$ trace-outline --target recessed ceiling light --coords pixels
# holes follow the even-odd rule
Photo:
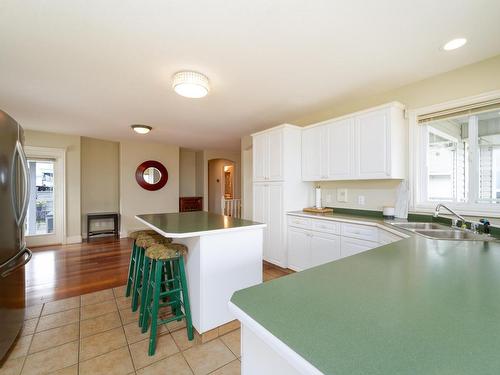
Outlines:
[[[151,126],[143,125],[132,125],[131,127],[136,133],[141,134],[145,134],[149,133],[152,129],[152,127]]]
[[[180,95],[185,97],[192,98],[199,98],[203,97],[207,95],[209,91],[209,83],[208,78],[204,75],[200,73],[192,71],[182,71],[175,74],[174,73],[172,86],[175,92]]]
[[[467,39],[463,38],[457,38],[451,40],[445,44],[444,45],[442,48],[443,50],[448,51],[454,50],[459,48],[463,46],[467,43]]]

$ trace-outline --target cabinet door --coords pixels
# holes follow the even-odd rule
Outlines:
[[[305,230],[297,228],[292,227],[288,227],[288,239],[287,243],[288,253],[288,268],[292,269],[296,271],[300,271],[309,268],[311,263],[310,239],[309,232]]]
[[[258,183],[253,185],[253,219],[254,221],[267,224],[269,220],[269,205],[268,201],[269,197],[267,185]],[[263,251],[264,255],[266,257],[269,240],[268,241],[269,233],[269,228],[268,226],[263,229]]]
[[[354,119],[345,119],[328,125],[328,179],[333,180],[344,179],[348,179],[353,177],[355,173],[354,168],[354,161],[355,153],[354,140],[355,126]]]
[[[311,266],[316,266],[324,264],[341,258],[341,245],[340,236],[331,234],[321,233],[312,232],[311,240],[310,244],[311,252]]]
[[[373,248],[378,247],[378,244],[374,242],[357,239],[345,237],[341,237],[341,256],[342,258],[360,253],[369,250]]]
[[[361,179],[366,178],[384,178],[390,176],[389,149],[390,144],[389,133],[389,112],[385,109],[364,114],[356,117],[356,131],[357,165],[357,177]]]
[[[305,181],[317,181],[325,178],[325,172],[322,167],[322,163],[326,165],[326,161],[324,158],[324,153],[327,152],[327,147],[325,147],[325,139],[321,137],[324,135],[325,131],[323,126],[312,127],[314,128],[305,129],[302,133],[302,179]]]
[[[266,256],[270,261],[283,267],[286,267],[286,255],[284,245],[284,235],[285,231],[284,222],[283,199],[283,185],[278,183],[279,184],[268,184],[268,197],[269,217],[268,221],[269,239]]]
[[[282,181],[284,177],[283,174],[283,130],[276,130],[268,133],[269,160],[268,158],[268,179],[272,181]]]
[[[268,176],[269,160],[269,138],[268,134],[260,134],[253,137],[253,181],[263,181],[267,180]]]

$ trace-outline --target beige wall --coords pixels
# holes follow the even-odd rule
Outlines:
[[[196,151],[189,150],[180,148],[179,160],[180,172],[179,193],[181,197],[188,197],[195,196],[196,192]]]
[[[203,196],[204,192],[204,153],[203,151],[197,151],[195,155],[195,172],[196,176],[195,181],[196,179],[195,194],[197,196]]]
[[[155,143],[129,142],[120,142],[120,208],[122,219],[121,234],[124,236],[133,230],[145,228],[146,227],[133,217],[138,214],[147,213],[178,212],[179,185],[179,147],[168,145]],[[140,187],[135,180],[135,172],[137,167],[146,160],[156,160],[162,162],[167,169],[169,174],[169,178],[166,186],[158,191],[148,191]]]
[[[93,212],[119,212],[119,143],[115,142],[91,138],[83,137],[81,139],[81,204],[82,226],[82,236],[86,238],[86,214]]]
[[[28,130],[25,130],[25,145],[39,147],[62,148],[66,150],[66,200],[65,204],[66,208],[66,242],[79,242],[81,239],[81,171],[80,163],[81,155],[81,140],[80,136],[68,135]]]
[[[320,110],[305,115],[291,122],[298,125],[306,125],[353,112],[392,101],[399,101],[408,106],[409,110],[435,104],[500,89],[500,54],[498,56],[414,83],[377,95],[365,97],[355,97],[332,103]]]
[[[410,110],[430,105],[436,104],[500,89],[500,55],[495,57],[417,82],[377,95],[362,97],[348,97],[343,100],[333,102],[323,108],[289,122],[295,124],[304,126],[314,123],[386,103],[392,101],[399,101],[406,105]],[[385,205],[395,205],[396,191],[400,181],[383,180],[381,181],[353,181],[323,182],[319,184],[323,190],[323,199],[326,194],[331,194],[333,199],[332,206],[365,209],[380,209]],[[337,188],[348,188],[348,203],[340,203],[336,201],[336,194]],[[356,198],[360,195],[365,196],[365,205],[359,205]],[[242,146],[244,140],[247,145],[248,140],[242,137]],[[245,163],[244,168],[251,168]],[[247,176],[247,172],[243,172],[243,176]]]

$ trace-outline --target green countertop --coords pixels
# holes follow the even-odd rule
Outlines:
[[[324,374],[500,374],[500,242],[453,241],[431,240],[417,235],[359,254],[236,292],[231,299],[233,303]]]
[[[163,235],[176,238],[194,236],[217,231],[246,229],[250,227],[260,226],[264,227],[265,224],[255,222],[202,211],[195,212],[175,213],[145,214],[137,215],[136,218],[152,228],[162,233]]]

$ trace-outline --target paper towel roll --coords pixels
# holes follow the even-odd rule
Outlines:
[[[318,208],[322,208],[321,201],[321,188],[315,188],[315,207]]]

